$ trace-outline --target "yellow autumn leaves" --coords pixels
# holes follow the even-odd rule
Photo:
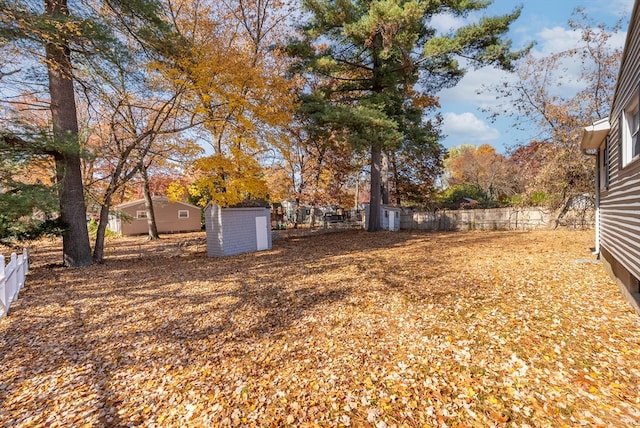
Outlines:
[[[634,426],[640,418],[640,331],[637,317],[598,263],[573,263],[591,257],[592,231],[474,232],[470,233],[352,232],[275,240],[273,250],[216,260],[204,256],[204,234],[169,236],[158,242],[132,237],[113,242],[108,262],[78,271],[56,267],[55,244],[40,242],[32,253],[32,268],[26,287],[10,313],[1,323],[0,426],[131,425],[173,427],[228,426],[379,427]],[[162,250],[182,243],[180,256]]]
[[[255,199],[266,200],[268,192],[267,184],[263,176],[262,168],[258,161],[240,150],[232,149],[230,155],[216,154],[201,158],[195,161],[193,169],[195,180],[188,188],[189,195],[198,200],[199,205],[205,206],[209,201],[224,207],[234,205],[246,200]]]

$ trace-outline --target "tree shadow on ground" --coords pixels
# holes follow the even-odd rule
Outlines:
[[[140,242],[122,246],[119,252],[102,264],[83,269],[68,269],[53,265],[44,265],[34,268],[16,306],[11,312],[9,322],[11,327],[4,329],[0,352],[4,359],[17,358],[24,374],[9,387],[0,391],[0,403],[4,403],[12,390],[31,377],[55,373],[71,365],[90,368],[95,372],[94,390],[105,414],[102,419],[106,424],[119,425],[118,394],[103,377],[111,378],[128,367],[160,367],[169,353],[179,353],[189,363],[189,358],[196,358],[200,347],[205,346],[221,359],[258,351],[266,341],[272,343],[284,336],[298,336],[302,342],[310,333],[303,325],[310,314],[330,315],[335,305],[364,293],[363,287],[374,275],[385,293],[402,293],[415,299],[416,295],[400,277],[396,278],[390,272],[394,267],[392,248],[415,247],[425,268],[436,269],[442,259],[441,250],[461,251],[495,245],[502,235],[498,233],[470,234],[409,232],[368,234],[363,232],[346,233],[287,239],[274,242],[273,250],[224,258],[209,258],[202,252],[167,253],[162,247],[140,249]],[[417,298],[441,301],[449,295],[431,294],[427,291]],[[42,401],[41,407],[46,408],[49,394],[33,398]]]

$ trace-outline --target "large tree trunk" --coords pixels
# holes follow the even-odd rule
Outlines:
[[[300,210],[301,210],[299,197],[298,199],[297,197],[295,201],[294,216],[294,229],[298,229],[298,225],[301,221],[301,214]]]
[[[55,147],[56,176],[59,188],[61,220],[66,224],[66,230],[63,235],[63,262],[65,266],[78,267],[91,265],[92,261],[86,218],[86,211],[81,169],[77,116],[72,76],[72,68],[69,47],[65,40],[58,40],[56,44],[50,43],[46,45],[46,53],[54,139]],[[46,13],[52,15],[68,15],[67,0],[45,0]]]
[[[310,228],[314,229],[316,222],[316,207],[317,205],[314,201],[311,205],[310,216],[309,220]]]
[[[382,152],[381,157],[382,155],[381,162],[381,203],[387,205],[385,204],[389,204],[389,188],[390,190],[389,181],[389,168],[388,155],[386,152]]]
[[[369,216],[367,228],[367,231],[372,232],[380,230],[380,201],[381,169],[381,148],[375,145],[371,145],[371,155],[370,194]]]
[[[380,215],[381,195],[381,179],[382,149],[378,143],[371,144],[370,175],[370,194],[369,217],[367,231],[374,232],[381,229]],[[382,63],[380,53],[383,48],[383,41],[381,33],[378,30],[373,37],[373,49],[372,53],[373,59],[373,74],[372,89],[374,93],[380,94],[384,89]]]
[[[550,228],[554,230],[558,228],[562,220],[569,210],[573,201],[574,201],[574,196],[569,196],[564,199],[562,205],[557,209],[553,212],[552,217],[549,224]]]
[[[93,256],[93,261],[101,264],[104,260],[104,245],[106,229],[108,224],[108,218],[112,199],[119,186],[123,190],[125,189],[118,184],[127,157],[134,145],[130,145],[123,153],[115,166],[114,171],[111,173],[110,182],[103,196],[98,227],[96,235]],[[135,170],[130,172],[122,180],[126,181],[134,174]]]
[[[140,170],[143,180],[143,192],[145,203],[145,208],[147,212],[148,236],[149,240],[155,240],[160,238],[159,235],[155,218],[155,213],[151,195],[148,176],[147,171],[147,166],[143,164],[140,165]]]
[[[96,236],[93,255],[93,261],[97,263],[102,263],[104,260],[105,236],[106,230],[108,223],[109,212],[111,203],[112,195],[108,194],[104,199],[101,207],[99,220],[98,227],[96,232]]]

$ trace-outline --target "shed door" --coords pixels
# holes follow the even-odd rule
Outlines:
[[[267,220],[266,216],[255,217],[256,233],[257,251],[266,250],[270,247],[268,246],[267,225]]]
[[[395,230],[394,224],[395,222],[395,213],[392,211],[388,211],[388,218],[389,223],[388,224],[390,232]]]

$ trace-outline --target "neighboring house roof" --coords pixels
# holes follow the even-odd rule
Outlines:
[[[581,143],[581,149],[584,151],[595,150],[599,148],[607,136],[611,126],[609,121],[609,117],[608,117],[595,122],[591,125],[584,128]]]
[[[190,204],[183,202],[178,201],[170,202],[167,197],[152,197],[152,202],[167,202],[175,204],[183,205],[187,207],[200,209],[200,207]],[[130,201],[119,205],[114,208],[120,209],[132,207],[141,203],[144,203],[145,199],[137,199],[139,200]]]

